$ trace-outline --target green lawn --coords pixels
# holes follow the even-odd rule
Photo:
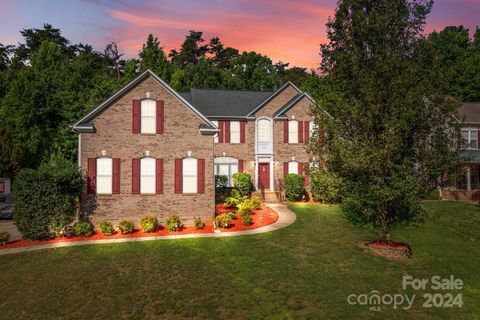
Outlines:
[[[414,257],[407,261],[395,262],[364,253],[357,246],[358,241],[375,238],[375,233],[366,229],[355,227],[343,220],[338,206],[295,204],[289,206],[297,213],[297,221],[285,229],[266,234],[233,238],[191,239],[74,247],[5,256],[0,256],[0,319],[26,318],[31,319],[71,318],[94,319],[134,319],[157,318],[180,319],[351,319],[480,319],[480,247],[480,209],[479,205],[451,202],[426,202],[430,215],[427,222],[418,228],[396,228],[392,233],[395,240],[408,242],[412,246]],[[423,293],[432,291],[403,291],[401,286],[404,273],[419,278],[429,278],[435,275],[446,277],[452,275],[464,281],[463,296],[464,307],[451,309],[423,308]],[[413,308],[407,311],[386,306],[380,311],[369,311],[367,306],[351,305],[347,304],[347,296],[352,293],[368,293],[373,290],[393,294],[398,293],[417,294]]]

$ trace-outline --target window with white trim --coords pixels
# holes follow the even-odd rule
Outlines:
[[[294,144],[292,143],[298,143],[298,121],[296,120],[289,120],[288,123],[288,135],[289,133],[288,139],[288,143]]]
[[[310,122],[309,120],[309,139],[311,139],[315,130],[315,123],[312,119]]]
[[[146,99],[141,101],[141,133],[146,133],[150,134],[152,133],[156,133],[156,101],[151,99]]]
[[[233,175],[238,172],[238,160],[234,158],[225,157],[221,157],[219,158],[215,158],[214,161],[214,173],[215,175],[219,175],[226,176],[228,180],[227,185],[229,187],[233,187]]]
[[[112,178],[113,162],[112,158],[105,157],[101,157],[96,159],[96,194],[112,194]]]
[[[154,194],[156,191],[156,159],[151,157],[145,157],[140,159],[140,194]]]
[[[291,174],[298,174],[299,170],[298,165],[299,167],[299,163],[296,161],[290,161],[288,164],[288,173]]]
[[[198,166],[198,162],[196,158],[188,157],[190,158],[184,158],[182,166],[183,175],[182,186],[183,188],[182,193],[198,193],[197,182]]]
[[[461,130],[462,142],[462,149],[477,149],[478,145],[478,130],[479,129],[475,128],[470,129],[466,128]]]
[[[257,131],[258,138],[258,142],[262,143],[266,143],[270,142],[271,137],[270,136],[270,121],[265,119],[259,119],[258,122],[257,127],[258,125],[258,133]]]
[[[219,139],[218,134],[217,132],[214,136],[214,143],[217,144],[219,143]],[[212,121],[212,122],[218,129],[219,122],[217,121]]]
[[[238,121],[231,121],[230,124],[230,143],[240,143],[240,122]]]

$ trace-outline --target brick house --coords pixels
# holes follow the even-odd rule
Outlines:
[[[311,163],[305,145],[311,135],[313,122],[309,112],[313,99],[289,81],[274,92],[193,89],[189,92],[178,93],[151,71],[147,70],[71,127],[79,134],[78,151],[78,162],[82,172],[86,178],[81,198],[81,211],[89,214],[94,225],[106,219],[117,223],[121,220],[128,219],[137,222],[146,214],[154,214],[162,221],[172,213],[178,214],[188,226],[197,215],[209,223],[214,218],[215,198],[215,175],[226,175],[230,183],[234,172],[248,172],[252,177],[255,188],[274,196],[275,186],[287,173],[304,174],[304,168]]]

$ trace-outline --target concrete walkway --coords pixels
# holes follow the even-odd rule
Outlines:
[[[16,248],[0,249],[0,255],[12,254],[14,253],[34,251],[53,248],[68,247],[92,244],[100,244],[117,243],[141,241],[164,240],[194,238],[205,238],[228,237],[240,236],[258,234],[274,231],[285,227],[293,223],[296,219],[296,215],[283,204],[268,204],[266,205],[277,212],[279,216],[278,220],[272,224],[254,229],[228,232],[220,232],[200,234],[174,235],[162,236],[140,237],[113,239],[89,240],[70,242],[60,242],[41,245],[20,247]]]

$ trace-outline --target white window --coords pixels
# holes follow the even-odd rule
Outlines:
[[[238,121],[231,121],[230,124],[230,143],[240,143],[240,122]]]
[[[112,175],[113,163],[112,158],[103,157],[101,158],[97,158],[96,163],[97,168],[96,169],[97,173],[96,180],[96,194],[112,194]]]
[[[215,158],[214,163],[214,173],[215,175],[219,175],[226,176],[228,180],[227,185],[229,187],[233,187],[233,175],[238,172],[238,160],[234,158],[225,157],[221,157],[219,158]]]
[[[183,159],[183,179],[182,183],[183,189],[182,193],[196,193],[198,192],[197,185],[197,175],[198,169],[197,171],[198,162],[196,158],[189,158],[191,157]]]
[[[298,143],[298,121],[294,120],[289,120],[288,125],[288,132],[289,136],[288,139],[288,143]]]
[[[309,137],[307,138],[311,139],[315,130],[315,124],[313,120],[309,121]]]
[[[477,149],[478,145],[478,130],[479,129],[476,128],[472,129],[463,129],[461,130],[462,140],[462,148],[465,149]]]
[[[288,164],[288,173],[291,174],[298,174],[298,167],[299,163],[296,161],[290,161]]]
[[[257,131],[258,138],[258,142],[265,143],[271,142],[270,141],[270,121],[265,119],[262,119],[258,121],[258,133]]]
[[[154,194],[156,191],[156,160],[151,157],[140,158],[140,193],[145,194]]]
[[[156,133],[156,101],[154,100],[148,99],[146,100],[142,100],[141,103],[141,133]]]
[[[214,143],[217,144],[219,143],[218,133],[217,132],[214,136]],[[218,128],[219,123],[217,122],[219,121],[212,121],[213,124]]]

